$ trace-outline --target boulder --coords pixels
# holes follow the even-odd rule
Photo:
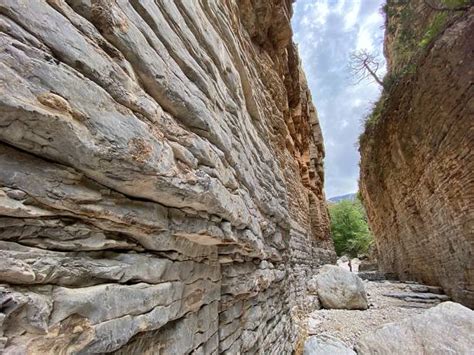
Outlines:
[[[361,338],[356,346],[357,354],[472,354],[474,347],[474,312],[466,307],[454,302],[444,302],[418,315],[385,325],[371,333],[367,334]]]
[[[335,338],[330,336],[322,335],[312,336],[307,339],[304,346],[303,355],[355,355],[356,353],[342,342]]]
[[[333,309],[357,309],[364,310],[368,308],[368,302],[364,286],[361,279],[356,275],[337,266],[331,265],[324,265],[320,270],[319,274],[315,277],[315,281],[319,298],[324,308]]]

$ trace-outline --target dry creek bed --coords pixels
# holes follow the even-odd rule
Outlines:
[[[384,281],[364,281],[364,285],[367,293],[370,306],[368,310],[343,310],[323,309],[312,312],[308,315],[306,326],[308,336],[315,335],[330,335],[342,341],[348,346],[352,348],[361,336],[374,330],[385,324],[397,321],[421,313],[427,309],[434,306],[447,299],[446,295],[436,295],[430,291],[424,290],[420,291],[424,286],[416,284],[412,284],[386,280]],[[394,295],[399,297],[389,297],[388,294]]]

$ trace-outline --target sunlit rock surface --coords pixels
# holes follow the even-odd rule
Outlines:
[[[474,9],[455,11],[436,11],[426,7],[421,0],[410,2],[403,16],[397,16],[391,0],[388,10],[389,18],[385,45],[393,83],[383,99],[384,103],[378,121],[368,128],[361,141],[361,171],[360,186],[370,225],[375,236],[378,250],[378,264],[382,271],[396,274],[402,279],[415,280],[429,285],[440,286],[456,301],[474,308],[474,135],[473,102],[474,92],[472,83],[474,43],[472,39],[474,28]],[[406,48],[410,44],[403,32],[412,31],[410,39],[417,47],[417,51],[408,62]],[[405,22],[410,15],[418,18],[413,22]]]
[[[0,0],[0,243],[1,351],[8,353],[154,353],[290,353],[297,338],[292,314],[305,307],[306,283],[318,265],[334,260],[323,188],[323,144],[317,117],[291,36],[291,0],[263,1],[175,0]]]
[[[474,311],[457,303],[451,302],[444,302],[422,313],[383,326],[361,337],[355,348],[358,354],[447,354],[470,354],[474,346],[474,341],[472,337],[472,331],[474,327]]]

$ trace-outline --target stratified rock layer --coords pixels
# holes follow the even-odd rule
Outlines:
[[[317,118],[291,36],[291,1],[149,0],[0,0],[0,271],[1,323],[0,346],[5,353],[100,353],[104,352],[184,354],[245,353],[291,353],[296,336],[291,314],[303,306],[307,279],[318,265],[333,260],[323,188],[323,145]]]
[[[361,141],[361,173],[360,186],[370,225],[375,236],[378,250],[378,262],[382,271],[396,274],[403,279],[413,279],[431,285],[441,286],[455,300],[474,308],[474,118],[474,92],[472,84],[474,43],[471,38],[474,31],[474,14],[472,10],[451,12],[452,19],[438,12],[437,17],[445,20],[445,28],[434,38],[430,39],[434,25],[430,24],[420,46],[426,46],[408,67],[399,70],[401,62],[390,57],[400,47],[401,38],[396,37],[404,28],[399,29],[386,45],[398,46],[387,51],[393,69],[389,74],[399,78],[385,94],[382,112],[378,121],[368,128]],[[434,14],[422,12],[414,15],[422,18]],[[400,17],[389,17],[389,23],[400,21]],[[421,1],[408,3],[418,9]]]

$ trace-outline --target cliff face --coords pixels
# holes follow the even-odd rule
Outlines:
[[[319,264],[334,259],[328,228],[328,218],[323,191],[323,145],[318,121],[291,36],[291,0],[200,1],[92,0],[1,0],[0,5],[0,243],[0,292],[2,304],[0,346],[5,353],[95,353],[99,352],[200,354],[249,352],[290,353],[295,341],[295,326],[290,313],[300,310],[306,291],[305,281]]]
[[[473,89],[472,84],[474,43],[471,38],[474,28],[474,10],[448,11],[436,11],[423,5],[422,1],[408,2],[407,8],[417,20],[402,22],[408,15],[400,16],[400,6],[391,1],[388,5],[388,24],[385,45],[393,84],[384,94],[378,105],[378,115],[368,127],[361,140],[361,168],[360,187],[372,231],[376,238],[379,264],[384,271],[394,273],[403,279],[413,279],[429,284],[442,286],[453,299],[474,308],[474,150]],[[418,43],[417,52],[401,52],[408,47],[402,34],[408,31],[414,36],[409,38]]]

